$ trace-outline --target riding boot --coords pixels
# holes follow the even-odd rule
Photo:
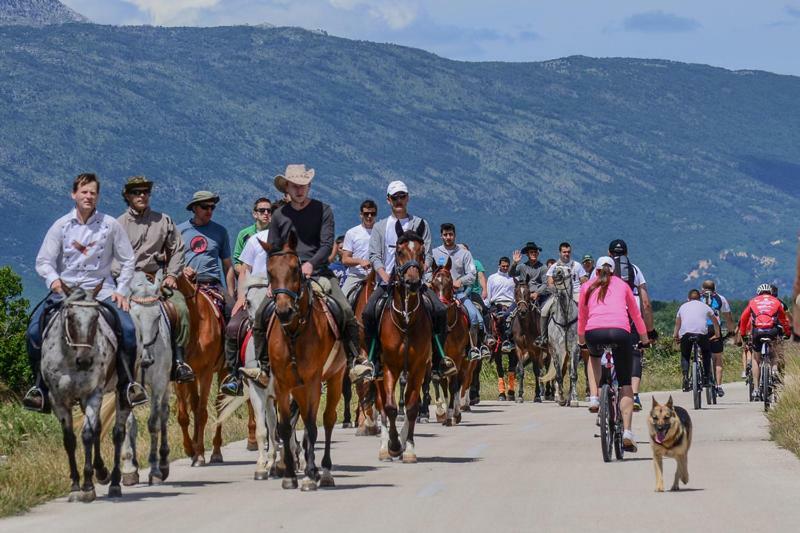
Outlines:
[[[125,389],[126,399],[132,408],[145,403],[148,401],[148,396],[142,384],[136,382],[133,376],[131,368],[132,363],[131,359],[135,362],[135,356],[131,358],[121,348],[117,352],[117,367],[118,379],[127,381]]]
[[[534,341],[534,344],[542,348],[547,346],[548,342],[548,335],[547,328],[549,321],[549,315],[542,315],[540,318],[540,329],[541,333],[539,337]]]
[[[268,383],[271,370],[270,365],[268,351],[268,340],[265,335],[256,335],[254,332],[252,339],[256,359],[259,364],[259,368],[240,368],[239,373],[246,376],[254,381],[258,386],[266,387]]]
[[[362,355],[358,344],[359,338],[359,331],[358,324],[354,318],[345,327],[343,340],[347,357],[347,365],[350,370],[349,375],[350,379],[353,384],[359,384],[365,381],[370,381],[374,379],[374,366]]]
[[[470,338],[469,361],[473,361],[477,360],[481,358],[481,352],[477,346],[478,342],[479,334],[479,325],[474,325],[470,327]]]
[[[243,389],[242,380],[240,374],[241,361],[239,356],[238,339],[225,335],[225,357],[229,370],[229,374],[224,380],[220,387],[222,393],[229,396],[243,396]],[[254,344],[255,342],[255,337],[252,337]]]
[[[188,383],[195,380],[195,375],[191,367],[184,361],[185,349],[183,346],[175,345],[173,348],[173,370],[172,375],[175,382],[180,384],[183,383]]]
[[[22,400],[22,404],[25,409],[45,414],[51,413],[51,407],[49,399],[49,393],[47,387],[42,378],[41,373],[37,370],[35,385],[28,390]]]

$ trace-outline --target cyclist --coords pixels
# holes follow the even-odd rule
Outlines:
[[[649,342],[643,318],[632,290],[624,281],[614,274],[615,261],[610,257],[606,256],[598,258],[594,281],[583,284],[580,295],[578,321],[579,344],[588,345],[591,357],[589,361],[590,373],[594,378],[594,382],[590,384],[590,412],[596,412],[599,408],[598,385],[601,375],[600,359],[605,345],[614,344],[614,358],[617,378],[621,391],[620,408],[623,419],[623,446],[626,451],[637,452],[636,440],[631,429],[633,409],[633,390],[631,385],[633,358],[632,332],[631,321],[639,333],[639,341],[645,345]]]
[[[722,333],[721,322],[723,318],[727,329],[735,328],[737,323],[733,318],[729,304],[726,298],[720,294],[716,292],[715,281],[708,279],[703,282],[702,301],[710,307],[713,311],[720,324],[721,333],[713,340],[713,335],[714,325],[710,319],[707,320],[708,332],[710,343],[710,347],[713,358],[715,370],[716,388],[717,396],[724,397],[724,391],[722,387],[724,339],[727,335]]]
[[[760,284],[757,289],[757,296],[749,301],[739,321],[739,333],[737,337],[737,346],[742,344],[741,336],[751,334],[755,350],[751,350],[754,361],[752,368],[753,382],[758,384],[760,379],[760,350],[763,339],[768,338],[776,341],[780,335],[784,335],[786,339],[791,329],[791,325],[780,300],[772,295],[772,290],[770,284]],[[775,361],[779,371],[782,370],[782,354],[779,346],[776,342],[775,349]],[[753,399],[760,400],[760,391],[758,387],[753,388]]]
[[[697,337],[697,342],[701,350],[703,359],[703,366],[705,370],[704,385],[708,380],[711,363],[712,347],[714,342],[720,338],[720,325],[713,308],[702,301],[700,292],[696,289],[691,289],[688,294],[688,301],[681,305],[677,313],[674,331],[674,341],[680,344],[681,354],[681,365],[683,373],[683,392],[691,390],[689,375],[693,337]],[[710,332],[707,324],[710,320],[712,327]]]

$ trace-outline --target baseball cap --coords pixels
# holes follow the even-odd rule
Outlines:
[[[615,262],[611,257],[607,256],[601,256],[597,261],[595,268],[599,270],[605,266],[609,266],[613,269],[615,266]]]
[[[590,254],[586,254],[582,257],[581,261],[582,263],[588,261],[594,261],[594,259],[592,255]]]
[[[388,185],[387,190],[387,195],[390,196],[402,192],[408,194],[408,189],[404,182],[397,180],[398,181],[393,181]]]

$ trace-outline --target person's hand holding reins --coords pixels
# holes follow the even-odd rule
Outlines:
[[[172,289],[177,289],[177,280],[174,275],[169,275],[164,278],[164,279],[162,283],[162,287]]]
[[[126,312],[128,312],[130,308],[129,302],[127,298],[116,292],[111,295],[112,300],[117,306],[120,309]]]
[[[310,278],[312,275],[314,271],[314,267],[310,262],[306,262],[301,265],[301,270],[303,274],[306,278]]]
[[[50,285],[50,290],[55,293],[62,294],[64,293],[64,285],[61,279],[57,279]]]

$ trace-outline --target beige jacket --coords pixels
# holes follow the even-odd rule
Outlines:
[[[125,230],[131,242],[135,256],[135,269],[150,273],[155,273],[164,266],[166,275],[171,275],[177,277],[181,274],[184,264],[184,243],[174,223],[168,215],[156,212],[149,209],[140,214],[130,208],[117,219]]]

